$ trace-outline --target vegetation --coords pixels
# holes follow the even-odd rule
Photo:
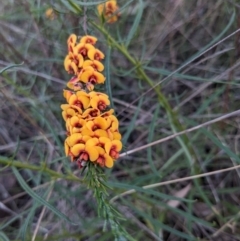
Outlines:
[[[1,43],[0,48],[0,183],[0,240],[52,241],[117,240],[161,240],[165,241],[198,240],[240,240],[239,211],[240,194],[239,120],[238,100],[240,53],[240,6],[238,1],[230,0],[209,1],[165,0],[117,0],[119,8],[110,18],[98,4],[105,1],[64,0],[56,1],[10,0],[0,2]],[[112,168],[81,169],[64,153],[65,126],[60,107],[65,101],[63,91],[71,77],[65,70],[63,62],[68,51],[67,42],[70,34],[95,36],[98,40],[97,45],[105,55],[103,59],[105,82],[101,90],[108,95],[119,121],[119,131],[122,135],[123,147],[120,156]]]

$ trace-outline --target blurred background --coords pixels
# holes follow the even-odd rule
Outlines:
[[[169,113],[159,99],[156,90],[161,92],[182,128],[187,129],[239,109],[240,60],[240,32],[230,35],[240,27],[240,2],[236,0],[199,1],[177,0],[146,0],[118,0],[121,16],[116,23],[102,25],[108,34],[127,49],[129,55],[138,60],[141,67],[154,84],[160,85],[150,92],[151,85],[138,75],[138,66],[134,66],[124,54],[109,43],[105,35],[90,23],[91,20],[100,27],[101,22],[97,14],[96,6],[100,1],[61,0],[57,1],[31,0],[9,0],[0,2],[0,184],[0,240],[61,240],[65,241],[90,240],[115,240],[111,232],[102,232],[103,222],[98,216],[96,202],[91,191],[82,183],[55,175],[57,173],[64,174],[73,173],[81,179],[81,172],[64,154],[65,125],[61,113],[60,105],[65,102],[62,91],[70,77],[63,68],[63,61],[67,52],[66,42],[69,34],[74,33],[79,36],[89,34],[98,37],[98,46],[105,54],[105,68],[110,76],[106,81],[111,88],[112,100],[115,110],[120,122],[120,131],[123,137],[124,152],[165,137],[179,131],[169,119]],[[238,169],[192,180],[178,182],[157,187],[142,188],[143,186],[240,165],[239,147],[239,117],[235,116],[187,134],[123,157],[116,162],[114,168],[106,171],[111,189],[109,199],[130,189],[136,189],[135,193],[117,199],[114,204],[126,219],[120,222],[137,241],[162,240],[166,241],[199,240],[233,241],[240,240],[239,210],[240,196],[240,173]],[[69,220],[43,205],[42,198],[78,225],[74,226]],[[55,172],[45,171],[44,167]],[[10,66],[5,72],[1,70]]]

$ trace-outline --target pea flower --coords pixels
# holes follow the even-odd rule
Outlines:
[[[112,0],[98,5],[97,8],[99,15],[103,17],[107,22],[108,23],[113,23],[117,21],[120,15],[119,11],[118,13],[119,8],[116,0]]]
[[[106,79],[103,73],[104,66],[101,62],[104,58],[104,53],[95,47],[97,40],[95,36],[86,35],[79,39],[75,34],[71,34],[67,41],[68,53],[64,60],[64,69],[72,76],[66,85],[69,89],[64,89],[63,93],[66,103],[61,105],[63,118],[66,124],[66,129],[67,137],[64,143],[65,154],[70,157],[72,162],[76,162],[80,169],[87,164],[91,164],[109,168],[113,167],[115,160],[119,157],[119,153],[122,148],[121,135],[118,130],[119,126],[118,120],[114,115],[114,110],[109,108],[110,102],[108,95],[102,92],[94,91],[94,88],[98,88],[98,85],[104,84]],[[115,3],[105,6],[115,11],[116,7]]]

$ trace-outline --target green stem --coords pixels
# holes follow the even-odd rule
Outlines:
[[[3,166],[9,167],[13,166],[18,168],[27,169],[35,171],[42,172],[49,174],[52,178],[59,178],[72,181],[76,181],[82,183],[83,183],[83,180],[80,179],[76,176],[70,173],[68,175],[64,175],[52,170],[48,168],[44,165],[36,166],[38,165],[33,165],[14,160],[5,160],[3,156],[2,158],[0,155],[0,164],[5,165]]]

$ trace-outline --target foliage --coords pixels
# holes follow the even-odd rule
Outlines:
[[[55,1],[11,0],[0,4],[1,21],[0,98],[1,105],[0,116],[1,130],[0,143],[0,240],[113,240],[116,233],[109,232],[111,223],[104,226],[104,219],[112,221],[112,230],[119,227],[119,232],[128,233],[127,239],[146,240],[239,240],[239,173],[237,168],[240,164],[237,111],[234,115],[224,115],[238,109],[239,63],[239,30],[240,9],[237,1],[195,1],[119,0],[116,15],[108,17],[104,11],[100,17],[97,6],[105,1],[90,1],[68,0]],[[105,53],[104,74],[108,80],[102,90],[107,91],[117,115],[124,145],[122,153],[111,170],[90,169],[86,177],[64,154],[63,144],[65,137],[64,124],[59,106],[64,102],[62,91],[69,79],[62,63],[67,52],[66,41],[72,32],[82,37],[87,34],[98,37],[99,48]],[[99,183],[107,192],[100,192],[90,182],[96,178],[94,183]],[[193,127],[198,127],[187,133],[175,134]],[[105,205],[95,202],[101,199]]]

